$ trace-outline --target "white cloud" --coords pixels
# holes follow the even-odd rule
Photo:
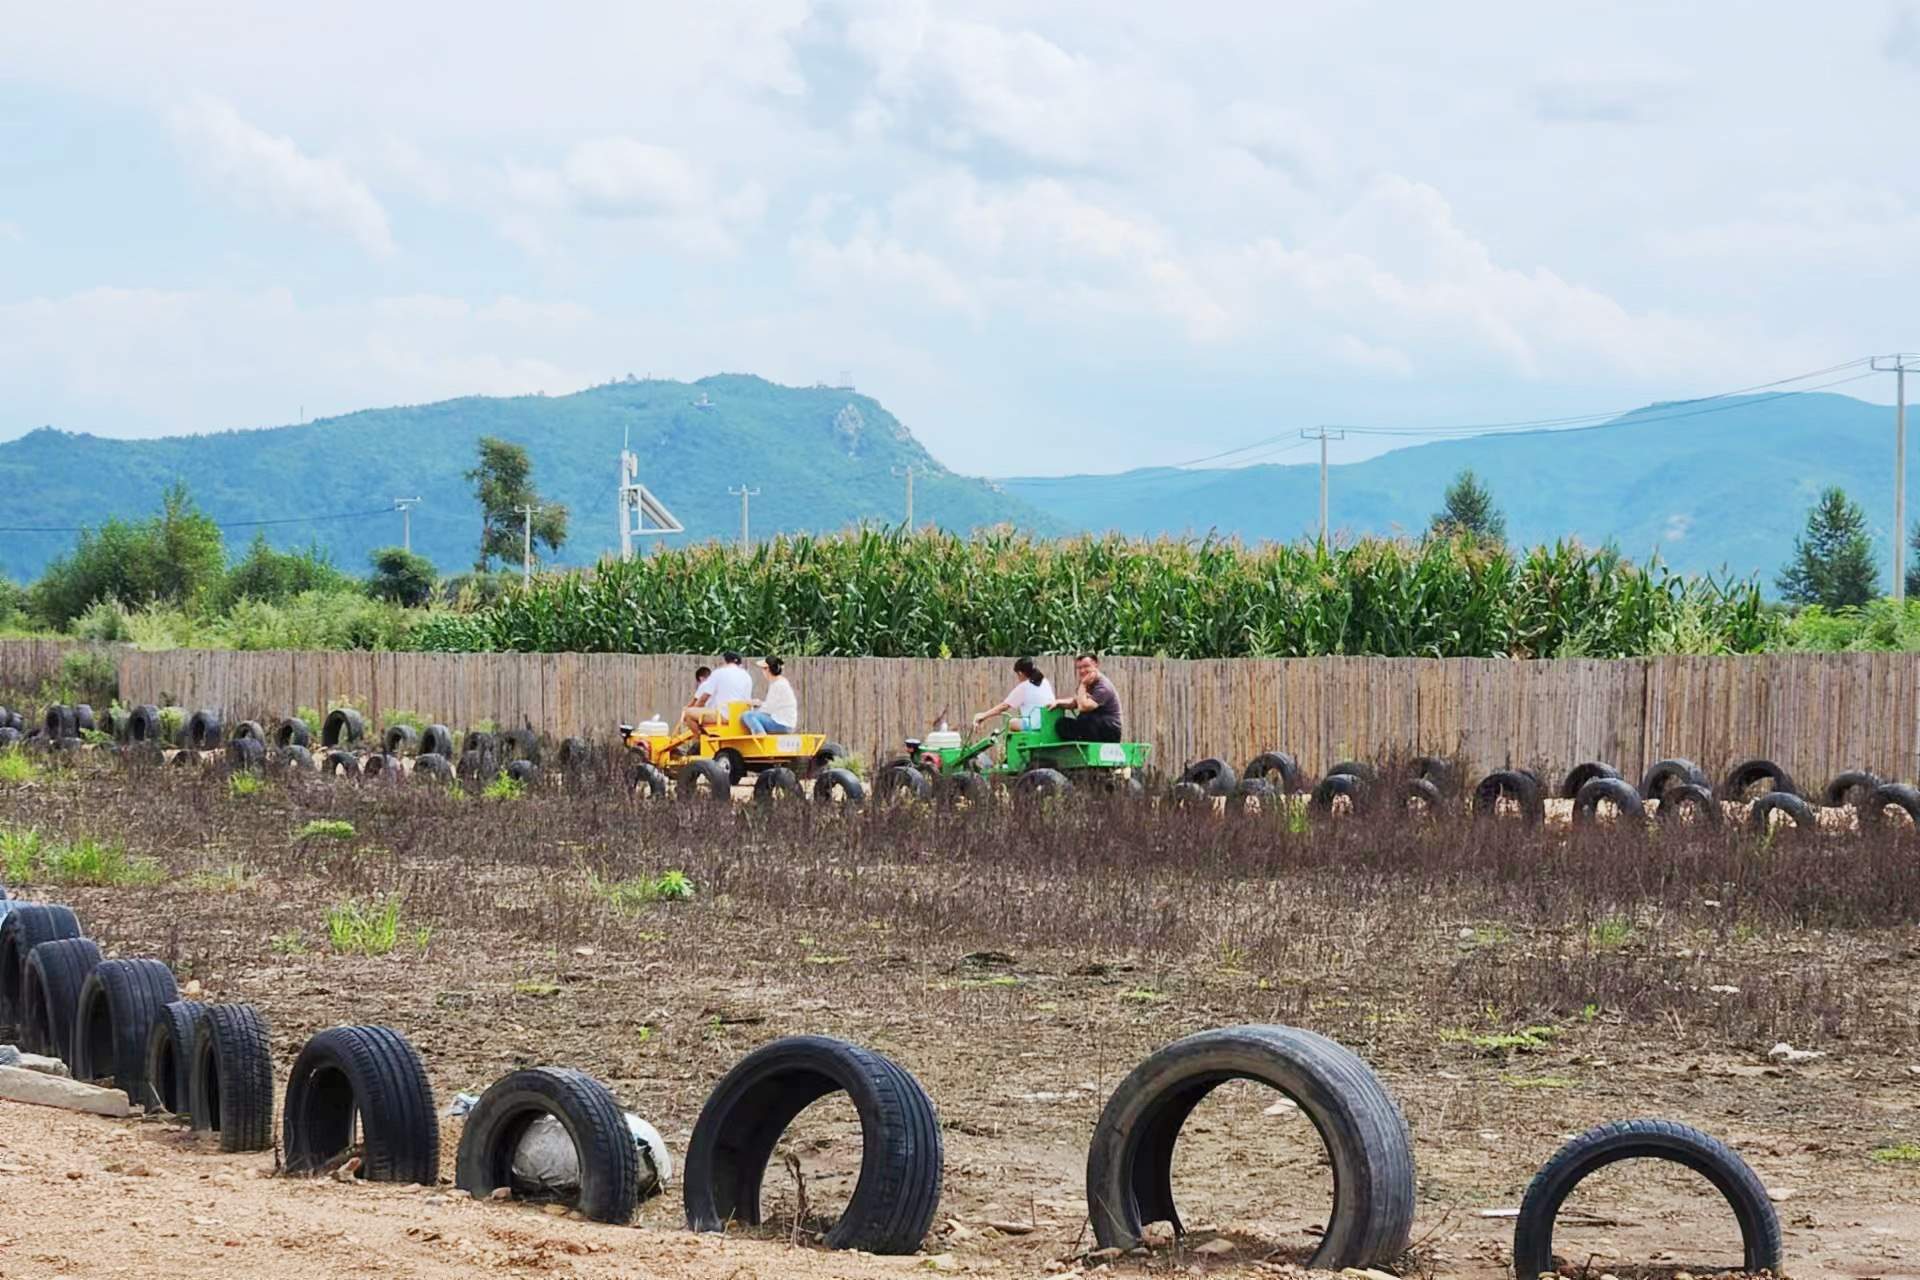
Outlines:
[[[554,168],[509,162],[505,171],[506,190],[526,209],[500,223],[501,234],[537,256],[548,253],[553,237],[535,215],[573,214],[638,224],[672,247],[696,254],[729,254],[738,250],[737,233],[758,224],[765,212],[768,195],[757,182],[747,182],[729,193],[720,193],[715,182],[677,150],[627,137],[602,137],[574,143]]]
[[[1884,50],[1888,59],[1920,69],[1920,10],[1908,6],[1898,11],[1884,43]]]
[[[229,104],[203,93],[173,112],[172,123],[179,139],[215,182],[243,201],[263,204],[279,213],[348,234],[373,255],[385,257],[396,252],[388,217],[378,198],[338,159],[309,156],[288,137],[271,134],[244,120]]]
[[[0,243],[24,243],[26,238],[24,230],[16,223],[0,219]]]
[[[1899,192],[1882,187],[1856,183],[1830,183],[1794,191],[1775,191],[1753,200],[1751,213],[1720,223],[1654,234],[1655,248],[1672,257],[1743,264],[1749,270],[1771,273],[1798,271],[1813,265],[1866,267],[1920,263],[1920,210]]]
[[[1607,77],[1584,71],[1535,84],[1528,93],[1529,106],[1540,119],[1553,123],[1634,123],[1659,114],[1675,96],[1676,85],[1666,77],[1629,73]]]

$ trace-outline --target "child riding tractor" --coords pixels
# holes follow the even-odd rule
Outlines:
[[[1113,794],[1137,795],[1144,789],[1135,772],[1145,768],[1151,753],[1151,744],[1126,742],[1089,742],[1062,738],[1058,726],[1068,711],[1050,707],[1030,712],[1033,719],[1024,723],[1010,714],[999,730],[968,744],[957,731],[939,730],[922,739],[906,739],[909,754],[889,762],[876,779],[876,797],[883,799],[904,795],[937,797],[944,803],[986,801],[994,781],[1009,784],[1018,795],[1056,795],[1078,786]],[[998,744],[1001,748],[997,761],[988,753]]]
[[[699,731],[670,725],[657,718],[639,724],[618,726],[627,749],[640,757],[630,779],[635,786],[647,786],[654,795],[665,793],[667,776],[673,776],[683,794],[705,788],[719,797],[730,797],[731,789],[755,776],[786,770],[788,775],[767,780],[797,788],[797,778],[815,775],[847,755],[845,748],[817,733],[759,734],[741,724],[742,715],[756,705],[745,700],[728,703],[725,719],[701,724]]]

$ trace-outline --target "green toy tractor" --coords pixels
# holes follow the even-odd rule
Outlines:
[[[933,732],[924,739],[906,739],[907,755],[889,761],[876,780],[876,798],[886,799],[908,794],[918,797],[936,796],[944,803],[985,801],[994,782],[1008,784],[1018,793],[1041,795],[1062,793],[1077,786],[1111,793],[1139,794],[1143,787],[1135,772],[1145,767],[1151,754],[1151,744],[1128,742],[1107,743],[1065,740],[1059,733],[1060,721],[1071,713],[1053,707],[1038,711],[1038,728],[1026,728],[1010,715],[994,733],[967,743],[956,731]]]

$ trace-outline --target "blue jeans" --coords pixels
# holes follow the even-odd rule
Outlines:
[[[741,714],[740,725],[758,735],[783,734],[790,733],[793,727],[774,721],[766,711],[755,710]]]

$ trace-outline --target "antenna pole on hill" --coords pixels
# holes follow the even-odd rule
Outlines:
[[[533,515],[543,509],[539,506],[526,505],[513,508],[516,512],[523,515],[523,585],[530,585],[532,557],[531,550],[531,520]]]
[[[913,526],[913,479],[916,468],[910,464],[904,468],[890,468],[891,474],[896,477],[904,475],[906,481],[905,526],[910,531]]]
[[[1905,576],[1904,563],[1907,534],[1905,515],[1906,436],[1905,377],[1908,371],[1920,371],[1920,356],[1909,354],[1898,354],[1874,358],[1870,365],[1875,371],[1895,371],[1897,386],[1896,421],[1896,451],[1894,471],[1894,529],[1892,540],[1893,573],[1892,596],[1897,606],[1903,604],[1905,597]]]
[[[396,497],[393,501],[395,509],[401,512],[403,519],[403,549],[410,553],[411,549],[410,530],[410,516],[411,508],[421,502],[421,498],[416,496],[409,498],[402,498]]]
[[[758,488],[749,488],[744,483],[738,488],[729,488],[728,493],[741,498],[741,523],[740,542],[742,553],[750,549],[749,525],[749,504],[751,496],[757,496],[762,491]]]
[[[1310,431],[1302,430],[1300,434],[1304,439],[1317,439],[1320,445],[1319,526],[1319,543],[1324,551],[1329,541],[1328,491],[1328,456],[1327,443],[1329,439],[1345,439],[1344,431],[1331,432],[1323,426]]]

